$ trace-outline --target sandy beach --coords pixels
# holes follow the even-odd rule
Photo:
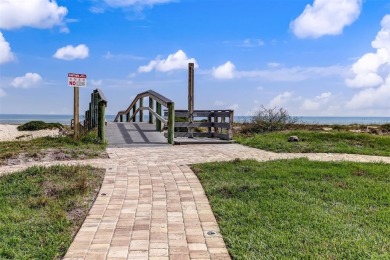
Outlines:
[[[0,124],[0,142],[7,141],[23,140],[21,141],[30,140],[34,138],[35,138],[47,136],[58,136],[59,134],[59,129],[48,130],[30,131],[18,131],[17,129],[18,125],[4,124]]]

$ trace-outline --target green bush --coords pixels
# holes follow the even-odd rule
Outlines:
[[[288,112],[288,111],[283,108],[268,108],[261,106],[259,110],[250,118],[249,122],[244,123],[241,132],[245,134],[246,133],[262,133],[276,131],[284,130],[298,121],[296,117],[291,117]]]
[[[61,129],[63,128],[63,125],[59,123],[48,123],[41,121],[31,121],[29,122],[24,124],[17,127],[18,130],[21,131],[34,131],[48,129],[52,129],[56,128]]]

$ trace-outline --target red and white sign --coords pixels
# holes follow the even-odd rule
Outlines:
[[[86,87],[86,78],[87,78],[86,74],[80,74],[72,73],[68,73],[68,86],[73,87]]]

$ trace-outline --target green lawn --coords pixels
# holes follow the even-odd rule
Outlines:
[[[376,259],[389,259],[390,253],[390,166],[385,164],[368,164],[345,162],[314,162],[303,159],[263,162],[237,160],[225,163],[213,163],[194,165],[193,168],[199,178],[208,197],[231,256],[235,259]]]
[[[356,154],[375,155],[390,156],[390,135],[385,135],[381,136],[363,133],[356,133],[341,131],[326,132],[297,130],[296,131],[273,132],[262,134],[255,134],[248,136],[236,136],[235,139],[238,143],[256,148],[262,149],[275,152],[302,153],[309,153],[313,152],[318,153],[343,153]],[[298,136],[301,142],[287,142],[288,137],[293,135]]]
[[[27,157],[39,157],[39,153],[43,150],[48,149],[58,149],[68,154],[74,159],[82,157],[83,158],[89,158],[98,157],[101,153],[105,151],[106,144],[99,143],[97,133],[97,131],[92,131],[83,136],[79,141],[74,141],[72,136],[54,137],[48,137],[38,138],[27,141],[20,141],[0,142],[0,166],[8,158],[15,158],[21,153],[26,153]]]
[[[84,220],[100,188],[105,171],[86,166],[75,166],[71,167],[59,166],[54,166],[49,168],[33,167],[24,171],[0,177],[0,259],[58,259],[64,255],[74,236]]]

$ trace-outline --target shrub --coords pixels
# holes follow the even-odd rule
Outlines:
[[[261,106],[259,110],[250,118],[249,122],[243,124],[242,133],[260,133],[284,130],[298,121],[296,117],[291,117],[286,109],[282,108],[268,108]]]
[[[46,123],[42,121],[31,121],[29,122],[24,124],[17,127],[18,130],[21,131],[34,131],[47,129],[51,129],[55,128],[62,129],[63,127],[63,125],[59,123]]]

